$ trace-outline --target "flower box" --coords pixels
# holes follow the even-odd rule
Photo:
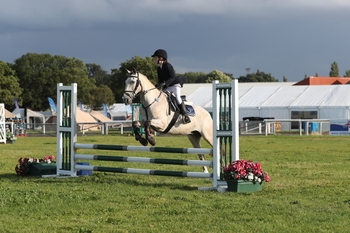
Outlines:
[[[29,176],[36,176],[49,175],[56,174],[56,163],[31,163],[30,165],[30,169]]]
[[[262,189],[262,183],[254,183],[250,181],[238,180],[227,180],[227,191],[242,193],[245,192],[252,192],[261,191]]]
[[[263,181],[270,182],[270,178],[267,172],[263,171],[260,162],[254,162],[250,160],[238,160],[234,161],[223,169],[223,176],[226,181],[228,186],[227,191],[238,192],[253,192],[262,190],[262,185]]]

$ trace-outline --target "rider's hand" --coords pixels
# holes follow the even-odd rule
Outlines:
[[[156,88],[161,88],[165,87],[165,83],[158,83],[156,84],[155,85]]]

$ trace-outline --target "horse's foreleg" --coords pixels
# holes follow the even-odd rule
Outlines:
[[[139,121],[134,121],[132,125],[135,137],[135,140],[140,141],[140,142],[143,146],[147,146],[148,143],[146,139],[144,138],[142,138],[142,136],[140,132],[140,125],[141,125]]]
[[[204,155],[202,154],[198,154],[199,159],[202,161],[206,160],[205,159]],[[208,170],[206,166],[203,166],[203,171],[204,173],[208,173]]]
[[[154,131],[151,126],[151,121],[146,121],[144,125],[145,132],[147,141],[153,146],[155,146],[156,142],[154,135]]]
[[[200,139],[201,139],[201,135],[197,132],[193,132],[192,134],[188,135],[188,137],[194,149],[195,148],[201,148]],[[204,155],[202,154],[198,154],[199,159],[202,161],[206,160],[205,159]],[[208,173],[208,168],[206,166],[202,166],[203,170],[204,173]]]

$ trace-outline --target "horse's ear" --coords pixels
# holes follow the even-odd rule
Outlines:
[[[137,74],[137,72],[136,68],[133,67],[132,72],[135,74]]]
[[[129,73],[130,75],[131,71],[125,68],[125,69],[127,72],[128,73]]]

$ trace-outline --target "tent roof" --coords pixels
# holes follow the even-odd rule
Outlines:
[[[279,86],[275,85],[269,86],[253,86],[241,85],[240,82],[238,87],[239,93],[239,108],[305,108],[310,107],[314,108],[316,107],[320,108],[337,107],[350,107],[350,98],[348,97],[350,92],[350,85],[329,85],[307,86],[299,86],[283,85]],[[211,85],[198,88],[191,94],[187,98],[187,100],[192,102],[196,105],[201,106],[210,111],[212,107],[212,94]]]
[[[109,122],[112,120],[110,119],[102,114],[102,113],[95,111],[91,111],[90,114],[92,117],[101,122]]]
[[[96,122],[97,124],[97,120],[90,115],[90,114],[79,109],[76,109],[76,120],[78,124],[81,123],[94,123]]]
[[[14,118],[17,116],[6,109],[5,110],[5,118]]]

